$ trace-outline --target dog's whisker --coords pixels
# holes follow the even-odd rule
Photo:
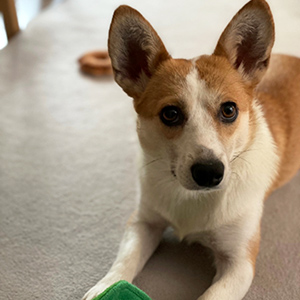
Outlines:
[[[239,158],[247,162],[248,163],[249,163],[245,158],[241,157],[241,155],[247,152],[253,151],[257,151],[260,149],[253,149],[249,148],[251,149],[247,149],[240,152],[240,153],[233,157],[233,158],[230,162],[230,163],[234,162],[237,158]]]
[[[237,179],[241,179],[241,176],[236,172],[231,172],[231,174],[235,175],[235,176],[239,178]]]
[[[140,169],[145,168],[150,165],[158,161],[162,160],[162,158],[158,158],[154,159],[149,162],[148,162],[141,167],[142,168]]]
[[[242,160],[248,164],[251,165],[249,161],[248,161],[244,158],[240,156],[237,157],[237,158]]]

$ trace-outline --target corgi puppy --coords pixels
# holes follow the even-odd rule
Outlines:
[[[141,187],[141,196],[138,207],[128,222],[117,258],[107,275],[88,292],[83,299],[90,300],[114,283],[122,279],[131,282],[141,270],[158,245],[167,226],[172,226],[180,240],[200,243],[214,251],[216,273],[212,285],[197,300],[240,300],[245,296],[253,280],[260,239],[260,226],[263,210],[264,201],[270,193],[287,182],[300,169],[300,59],[283,55],[270,55],[274,41],[274,25],[270,8],[264,0],[251,0],[235,15],[222,34],[212,55],[204,55],[191,59],[173,59],[156,32],[140,13],[128,6],[121,6],[115,11],[109,33],[108,47],[116,82],[132,98],[137,115],[137,131],[142,150],[143,159],[140,177]]]

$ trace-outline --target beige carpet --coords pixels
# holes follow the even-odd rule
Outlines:
[[[105,274],[115,257],[126,220],[133,209],[138,198],[136,161],[138,146],[135,130],[135,117],[131,101],[111,79],[95,79],[79,74],[76,59],[86,51],[106,47],[107,33],[113,11],[122,1],[69,0],[43,13],[36,19],[0,53],[0,300],[32,299],[51,300],[77,300]],[[300,300],[300,175],[267,200],[263,222],[261,251],[259,255],[255,280],[245,299]],[[168,1],[145,1],[131,0],[125,2],[140,10],[151,22],[160,34],[170,52],[176,57],[191,57],[212,51],[222,30],[233,15],[246,1],[202,0]],[[155,300],[182,300],[196,299],[209,285],[214,273],[210,252],[197,245],[189,247],[167,236],[135,282]],[[300,56],[300,0],[269,0],[276,21],[277,37],[275,50]]]

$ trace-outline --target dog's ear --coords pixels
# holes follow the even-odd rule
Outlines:
[[[225,56],[233,66],[233,67],[239,71],[246,80],[254,84],[258,83],[265,72],[268,65],[274,41],[274,23],[270,9],[267,3],[263,0],[253,0],[249,2],[235,15],[222,34],[215,49],[214,54],[220,56]]]
[[[114,14],[109,33],[108,48],[116,81],[128,95],[134,98],[138,98],[144,90],[149,80],[161,62],[171,57],[166,50],[164,45],[156,32],[145,18],[136,10],[128,6],[123,5],[118,8]]]

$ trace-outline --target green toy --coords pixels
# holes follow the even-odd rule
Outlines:
[[[124,280],[122,280],[115,283],[108,288],[102,293],[93,299],[94,300],[151,300],[151,298],[145,293],[141,290],[140,289]]]

